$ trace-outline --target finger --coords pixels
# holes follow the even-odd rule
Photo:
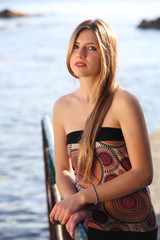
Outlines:
[[[54,219],[54,214],[51,212],[49,216],[51,222],[54,223],[55,222]]]
[[[53,223],[55,223],[56,220],[57,222],[60,214],[59,212],[60,212],[57,206],[55,205],[50,214],[50,221]]]
[[[88,227],[89,217],[86,217],[83,222],[84,227],[88,232]]]
[[[71,216],[69,220],[70,221],[69,230],[70,233],[73,238],[74,234],[74,233],[76,225],[80,222],[80,220],[78,216],[76,215],[78,214],[75,214]]]
[[[61,222],[62,226],[63,224],[63,219],[65,214],[65,210],[61,210],[61,211],[58,215],[58,221]]]
[[[57,207],[56,205],[55,205],[50,213],[49,218],[50,216],[50,220],[53,224],[54,222],[54,218],[56,213]]]
[[[77,224],[73,221],[72,223],[71,221],[69,232],[72,238],[74,238],[74,236],[75,228]]]
[[[63,214],[63,216],[61,220],[61,223],[64,225],[67,223],[71,215],[71,214],[67,209]]]
[[[71,230],[72,219],[72,215],[65,226],[68,232],[73,239],[74,237],[74,232],[75,231]]]
[[[74,232],[76,224],[73,223],[75,222],[71,222],[70,225],[69,229],[69,233],[72,238],[74,238]]]
[[[66,228],[66,229],[71,236],[72,238],[73,236],[72,237],[73,232],[72,234],[70,230],[71,221],[72,215],[68,221],[65,226]]]
[[[60,215],[57,211],[54,216],[54,220],[57,221],[59,221],[59,217]]]

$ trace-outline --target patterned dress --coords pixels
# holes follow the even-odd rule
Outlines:
[[[95,148],[95,165],[92,170],[93,170],[92,175],[93,173],[92,183],[85,182],[82,174],[78,174],[77,170],[77,166],[79,147],[79,142],[82,135],[83,131],[78,131],[72,132],[67,135],[67,149],[69,157],[71,160],[75,176],[75,184],[78,191],[91,187],[91,184],[96,186],[97,185],[111,180],[128,171],[132,168],[129,158],[126,146],[123,135],[121,129],[104,127],[100,129],[100,130],[98,135],[96,139]],[[88,210],[90,217],[89,227],[105,231],[119,231],[142,232],[148,232],[156,229],[157,227],[156,219],[154,210],[151,202],[150,195],[148,187],[144,187],[144,188],[136,192],[123,197],[107,201],[93,205],[94,204],[89,205]]]

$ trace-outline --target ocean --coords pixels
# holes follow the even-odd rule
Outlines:
[[[0,0],[0,11],[7,8],[29,14],[33,16],[11,19],[0,19],[0,130],[0,228],[0,240],[27,240],[28,238],[32,240],[49,240],[47,212],[44,178],[44,169],[42,148],[41,127],[41,120],[44,115],[49,115],[52,121],[52,113],[54,102],[62,95],[72,91],[78,87],[78,80],[74,86],[74,79],[69,74],[66,67],[66,55],[69,39],[71,34],[74,29],[81,21],[92,18],[102,18],[115,30],[118,40],[119,56],[117,76],[117,81],[125,88],[137,96],[143,109],[149,133],[152,133],[156,128],[160,127],[160,99],[159,95],[160,83],[160,31],[152,29],[148,30],[137,29],[137,26],[143,18],[152,19],[159,17],[160,4],[159,0],[138,0],[134,1],[122,0],[92,0],[70,1],[60,0]]]

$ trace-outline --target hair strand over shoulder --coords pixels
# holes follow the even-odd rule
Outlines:
[[[89,117],[86,122],[85,128],[80,142],[78,162],[78,170],[84,174],[84,179],[89,180],[87,181],[92,181],[92,169],[94,166],[94,155],[95,143],[97,135],[103,123],[105,117],[112,103],[113,97],[119,86],[115,81],[115,77],[117,61],[117,43],[115,34],[108,24],[103,21],[99,19],[94,20],[88,20],[83,22],[79,25],[77,27],[72,34],[69,46],[67,57],[67,66],[70,73],[75,77],[75,76],[70,66],[70,57],[72,53],[73,47],[76,40],[79,35],[83,30],[88,29],[94,32],[97,38],[100,50],[101,56],[101,67],[99,79],[97,83],[97,86],[93,101],[93,109]]]

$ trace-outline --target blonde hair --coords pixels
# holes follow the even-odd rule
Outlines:
[[[110,107],[115,93],[118,88],[118,84],[116,84],[115,79],[116,68],[117,62],[117,43],[115,34],[108,24],[102,20],[98,19],[94,20],[87,20],[78,25],[74,31],[71,37],[68,50],[67,57],[67,67],[70,73],[75,76],[71,68],[70,63],[70,59],[73,49],[74,44],[76,40],[79,35],[83,30],[88,29],[94,32],[97,38],[100,50],[101,56],[101,67],[100,74],[96,90],[93,101],[93,109],[88,119],[87,119],[85,127],[80,143],[78,162],[78,170],[84,174],[84,178],[91,181],[92,172],[92,168],[94,165],[94,152],[96,137],[99,131],[107,112]]]

